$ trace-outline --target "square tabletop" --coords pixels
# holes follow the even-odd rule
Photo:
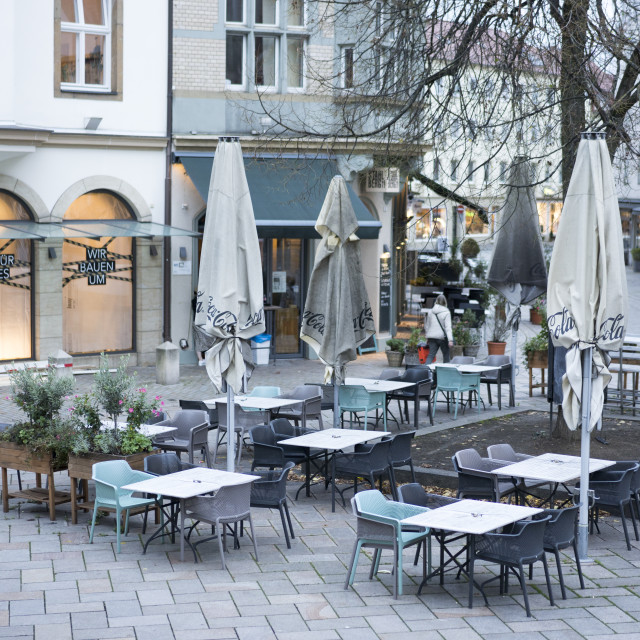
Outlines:
[[[484,534],[522,519],[528,518],[544,510],[541,509],[500,503],[487,502],[465,499],[408,518],[401,521],[403,525],[412,525],[461,533],[477,535]]]
[[[291,438],[280,440],[278,444],[283,444],[303,447],[324,449],[328,451],[337,451],[388,435],[383,432],[368,431],[355,429],[333,429],[326,429]]]
[[[207,493],[218,491],[222,486],[232,486],[258,480],[257,476],[230,472],[202,467],[198,467],[179,472],[155,477],[125,485],[123,489],[166,496],[175,498],[184,499],[193,497]]]
[[[437,367],[456,368],[460,373],[485,373],[490,371],[494,371],[500,368],[500,366],[477,365],[473,364],[462,364],[440,363],[435,363],[428,365],[434,372]]]
[[[364,386],[367,391],[372,392],[378,391],[387,392],[391,392],[413,386],[417,383],[378,379],[362,378],[348,377],[344,379],[346,385],[355,385]]]
[[[177,427],[155,424],[144,424],[139,427],[139,432],[148,437],[152,437],[157,435],[171,433],[169,432],[177,431]],[[112,421],[104,420],[101,423],[100,431],[106,431],[114,426]],[[127,422],[117,422],[117,430],[125,430],[127,427]]]
[[[551,453],[547,453],[512,464],[492,470],[491,473],[522,478],[560,483],[565,483],[579,478],[581,474],[581,457]],[[589,474],[616,464],[613,461],[589,458]]]
[[[254,409],[267,410],[271,410],[302,403],[301,399],[291,399],[276,397],[244,396],[234,396],[234,404],[238,404],[239,406]],[[220,396],[222,397],[204,400],[205,404],[210,408],[215,408],[216,403],[220,403],[227,404],[227,396]]]

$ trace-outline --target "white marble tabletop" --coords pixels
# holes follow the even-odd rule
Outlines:
[[[475,535],[484,534],[522,519],[528,518],[542,511],[542,509],[499,503],[470,500],[462,500],[427,512],[415,515],[401,521],[404,525],[411,525]]]
[[[550,453],[540,455],[496,469],[492,470],[491,473],[522,478],[560,483],[570,482],[580,477],[581,471],[581,457]],[[592,473],[614,465],[615,461],[589,458],[589,472]]]
[[[345,385],[364,386],[367,391],[376,392],[374,391],[391,392],[413,386],[417,383],[411,382],[407,382],[378,379],[347,377],[345,380]]]
[[[332,428],[278,441],[280,444],[284,444],[309,448],[315,448],[324,449],[328,451],[337,451],[388,435],[384,432],[369,431],[354,429],[336,429]]]
[[[427,365],[433,370],[437,367],[455,368],[462,373],[484,373],[489,371],[493,371],[500,368],[496,366],[490,366],[470,364],[463,364],[441,363],[435,363]]]
[[[175,473],[159,476],[122,486],[123,489],[166,496],[180,499],[184,499],[216,491],[225,486],[231,486],[256,481],[258,477],[245,474],[235,473],[203,467],[199,467]]]
[[[144,424],[139,427],[139,432],[148,437],[151,437],[162,434],[166,434],[177,430],[176,427],[153,424],[148,425]],[[113,421],[104,420],[101,425],[101,430],[108,430],[109,428],[113,428]],[[120,430],[123,430],[127,428],[127,422],[118,422],[116,427]]]
[[[234,403],[242,407],[264,410],[272,410],[301,403],[301,399],[290,399],[278,397],[239,396],[234,396]],[[227,403],[227,396],[221,396],[221,397],[204,400],[205,404],[210,408],[215,408],[216,403]]]

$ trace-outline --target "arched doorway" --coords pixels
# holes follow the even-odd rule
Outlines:
[[[87,354],[105,352],[130,351],[134,349],[134,311],[135,307],[134,256],[134,243],[131,237],[98,236],[100,232],[98,227],[95,238],[65,238],[63,248],[63,349],[71,354]],[[80,196],[69,206],[64,216],[65,221],[74,220],[99,221],[136,219],[127,204],[114,193],[106,191],[93,191]]]
[[[33,352],[32,291],[32,240],[18,239],[0,239],[0,361],[30,359]],[[31,221],[33,218],[27,207],[22,201],[7,191],[0,190],[0,220]]]

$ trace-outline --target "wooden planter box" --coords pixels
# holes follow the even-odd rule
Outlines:
[[[545,376],[545,371],[548,367],[548,354],[547,350],[541,350],[539,351],[529,352],[527,355],[529,378],[529,395],[531,398],[534,389],[540,388],[544,395],[546,387]],[[541,383],[533,383],[533,369],[541,369]]]
[[[144,471],[144,459],[150,455],[156,454],[159,450],[154,450],[150,452],[144,452],[128,455],[116,455],[97,453],[79,456],[71,454],[69,457],[68,472],[70,478],[71,492],[70,496],[72,515],[72,524],[77,524],[77,510],[81,509],[89,511],[94,509],[94,503],[89,501],[88,481],[92,478],[92,468],[94,463],[113,460],[126,460],[132,469]],[[81,490],[79,494],[77,490],[78,480],[80,481]]]
[[[62,504],[71,500],[71,494],[55,490],[54,472],[64,470],[66,466],[57,464],[51,454],[35,453],[29,450],[26,446],[9,442],[0,442],[0,466],[2,470],[2,490],[3,512],[9,512],[9,498],[23,498],[39,502],[47,502],[49,506],[49,512],[50,520],[55,521],[55,508],[57,504]],[[13,469],[32,472],[36,474],[36,487],[31,489],[24,489],[10,492],[7,469]],[[47,488],[42,488],[41,475],[46,475],[48,481]]]

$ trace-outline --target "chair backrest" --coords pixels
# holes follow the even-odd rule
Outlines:
[[[456,471],[463,470],[481,470],[483,466],[482,458],[478,452],[472,448],[461,450],[456,452],[452,458]]]
[[[390,441],[389,452],[389,463],[398,463],[410,460],[411,458],[411,443],[416,434],[415,430],[410,432],[404,432],[395,434]]]
[[[168,416],[166,412],[162,411],[156,411],[156,414],[151,416],[151,417],[146,420],[146,424],[156,424],[160,422],[164,421],[168,419]]]
[[[179,402],[180,408],[184,410],[201,410],[207,413],[210,425],[213,427],[217,426],[218,420],[217,410],[214,408],[209,408],[207,404],[203,401],[197,400],[185,400],[181,399]]]
[[[427,493],[421,485],[417,483],[408,483],[410,484],[399,486],[397,489],[400,502],[433,509],[459,501],[459,499],[451,497],[443,496],[436,494]]]
[[[554,546],[558,545],[561,548],[572,543],[576,534],[576,526],[579,510],[579,505],[561,509],[547,509],[536,517],[547,516],[551,518],[548,522],[544,534],[544,542],[545,546]]]
[[[252,483],[251,490],[251,501],[260,503],[272,500],[279,501],[286,499],[286,484],[290,470],[295,466],[293,462],[289,461],[281,470],[253,471],[250,473],[261,478]]]
[[[374,471],[384,470],[389,464],[389,454],[391,443],[391,439],[384,439],[369,445],[368,452],[365,454],[368,461],[367,467]]]
[[[339,388],[339,404],[342,409],[347,409],[351,408],[361,410],[368,410],[376,407],[382,402],[381,398],[385,393],[372,392],[368,392],[364,386],[358,385],[341,385]]]
[[[517,462],[518,460],[515,452],[510,444],[502,443],[504,444],[496,444],[488,446],[487,448],[488,458],[495,459],[511,462]]]
[[[283,393],[282,396],[291,399],[298,399],[303,400],[318,397],[322,398],[322,390],[321,385],[305,384],[296,386],[292,391]]]
[[[473,358],[475,357],[467,356],[454,356],[454,357],[450,359],[450,363],[453,364],[473,364],[475,359]]]
[[[251,428],[249,432],[251,443],[255,444],[276,445],[276,438],[270,426],[264,425],[259,425]]]
[[[264,411],[244,411],[241,406],[234,404],[234,420],[236,429],[241,427],[245,428],[261,424],[265,424],[264,415]],[[216,402],[216,407],[218,414],[218,423],[220,427],[227,427],[227,403]]]
[[[462,384],[462,377],[460,372],[456,368],[448,367],[436,366],[436,371],[437,385],[439,389],[458,390]]]
[[[286,418],[277,418],[270,421],[269,425],[276,438],[276,440],[284,438],[296,437],[314,430],[304,429],[301,425],[297,426],[293,424]]]
[[[544,551],[544,535],[547,525],[552,516],[545,517],[533,520],[519,521],[514,524],[511,531],[513,535],[503,547],[502,551],[505,557],[510,559],[519,558],[529,558],[540,556]]]
[[[393,368],[384,368],[379,375],[378,379],[384,380],[388,380],[402,375],[403,373],[401,369]]]
[[[272,398],[281,395],[281,391],[280,387],[276,386],[256,386],[248,395],[254,397],[259,397]]]
[[[432,374],[431,370],[427,367],[422,368],[420,367],[416,367],[411,369],[407,369],[400,378],[401,381],[406,382],[414,382],[416,383],[430,381],[432,378]]]
[[[92,467],[92,478],[95,482],[96,496],[97,500],[103,499],[110,500],[117,500],[119,495],[124,495],[131,494],[131,491],[120,490],[120,487],[128,483],[132,478],[133,473],[129,464],[124,460],[113,460],[94,463]],[[116,486],[115,490],[112,488],[101,483]]]
[[[182,439],[189,439],[191,430],[193,427],[209,423],[207,414],[205,411],[195,410],[181,410],[176,412],[172,419],[167,421],[169,425],[177,428],[177,431],[170,434]]]
[[[377,514],[385,510],[385,506],[388,501],[380,491],[376,490],[359,491],[352,499],[352,508],[355,516],[365,513],[370,513]]]
[[[148,456],[144,460],[144,470],[155,475],[165,475],[181,471],[186,467],[184,467],[176,452],[166,452]]]
[[[208,446],[208,440],[209,426],[208,421],[206,424],[202,424],[192,428],[190,433],[191,439],[191,444],[194,449],[204,446]]]
[[[484,360],[482,364],[489,366],[498,366],[509,365],[511,364],[511,360],[510,356],[506,355],[490,355]]]

